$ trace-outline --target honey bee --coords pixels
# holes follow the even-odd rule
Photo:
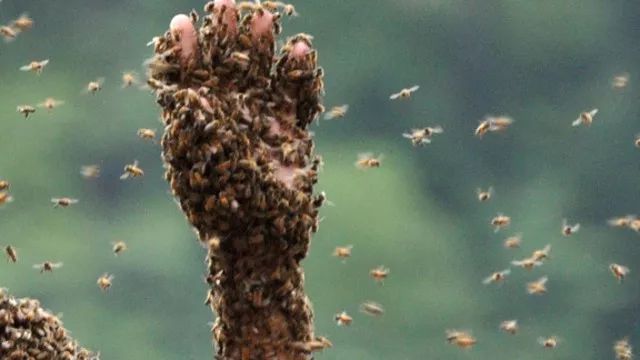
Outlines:
[[[140,138],[144,140],[150,140],[153,142],[155,142],[156,135],[156,131],[152,129],[144,128],[142,128],[137,130],[137,136]]]
[[[510,263],[514,266],[521,267],[526,270],[531,270],[535,267],[537,267],[542,265],[544,264],[540,261],[532,258],[526,258],[522,260],[515,260]]]
[[[39,107],[47,109],[49,112],[51,111],[55,108],[60,106],[64,104],[64,101],[57,100],[53,98],[46,98],[43,102],[37,105]]]
[[[516,234],[509,237],[504,240],[504,247],[510,249],[519,248],[521,244],[522,240],[522,234]]]
[[[351,325],[353,319],[344,310],[343,312],[336,314],[334,318],[338,325],[341,326],[347,326]]]
[[[550,349],[556,348],[560,342],[560,341],[556,336],[552,336],[547,338],[542,337],[538,338],[538,343],[545,348]]]
[[[282,9],[284,14],[291,17],[295,17],[299,15],[296,10],[294,6],[291,4],[285,4]]]
[[[607,222],[608,224],[613,227],[617,227],[621,228],[630,227],[631,223],[636,219],[635,215],[625,215],[627,216],[611,218]]]
[[[379,304],[371,301],[367,301],[363,303],[362,303],[360,307],[360,311],[365,314],[372,316],[380,316],[384,314],[384,310],[382,306],[382,305]]]
[[[409,88],[405,88],[400,91],[400,92],[392,94],[390,97],[390,100],[402,99],[406,99],[410,97],[416,91],[421,87],[417,85],[416,85]]]
[[[486,119],[481,121],[475,130],[474,135],[480,138],[481,138],[490,130],[491,126],[490,121]]]
[[[236,51],[232,53],[231,54],[229,60],[238,65],[242,68],[246,68],[248,65],[251,59],[247,52],[244,52]]]
[[[6,180],[0,180],[0,191],[4,191],[9,189],[10,185],[10,183]]]
[[[19,69],[22,71],[29,71],[34,72],[39,75],[43,72],[44,68],[48,65],[49,61],[49,59],[44,59],[46,60],[38,61],[33,61],[26,65],[20,67]]]
[[[106,291],[111,287],[114,276],[106,273],[105,273],[97,279],[97,284],[98,286],[102,291]]]
[[[621,283],[622,283],[625,277],[629,274],[630,270],[628,267],[624,266],[614,263],[613,263],[609,265],[609,268],[615,278]]]
[[[349,109],[349,105],[344,104],[346,105],[336,106],[332,108],[325,114],[324,119],[326,120],[330,120],[338,118],[342,118],[345,116]]]
[[[19,105],[21,106],[17,106],[17,112],[23,115],[24,115],[25,119],[26,119],[32,114],[36,112],[36,110],[33,106],[27,105]]]
[[[497,232],[504,228],[508,227],[509,226],[511,222],[511,217],[507,216],[500,213],[491,220],[491,224],[494,228],[494,232]]]
[[[588,112],[582,112],[578,118],[572,122],[572,127],[576,127],[580,125],[591,126],[592,123],[595,116],[598,112],[598,109],[594,109]]]
[[[640,148],[640,134],[636,134],[634,141],[634,145],[636,148]]]
[[[40,270],[40,273],[49,272],[53,272],[54,269],[57,269],[63,266],[63,262],[58,262],[56,263],[48,261],[46,261],[40,264],[33,265],[33,268],[36,269]]]
[[[340,246],[336,247],[333,253],[333,256],[344,259],[351,257],[351,254],[353,246],[351,245],[347,245],[349,246]]]
[[[124,180],[130,177],[134,178],[144,176],[144,171],[140,168],[137,160],[135,160],[133,164],[127,164],[124,168],[124,172],[119,179]]]
[[[365,169],[376,168],[380,167],[382,159],[382,155],[378,156],[379,157],[374,157],[373,153],[362,153],[358,155],[358,159],[355,164],[356,167],[360,169]]]
[[[19,30],[14,28],[10,26],[0,26],[0,35],[4,38],[5,42],[9,42],[13,40],[17,37]]]
[[[8,192],[4,191],[0,191],[0,206],[7,204],[13,201],[13,198]]]
[[[18,259],[18,257],[16,249],[10,245],[7,245],[5,248],[5,253],[9,261],[13,263],[16,263]]]
[[[112,242],[112,249],[113,253],[117,256],[128,250],[128,248],[127,244],[123,241],[114,241],[116,242]]]
[[[611,84],[612,88],[616,90],[620,90],[626,88],[629,82],[629,74],[627,73],[623,73],[613,77]]]
[[[28,30],[32,27],[34,22],[33,19],[28,16],[28,14],[24,13],[12,22],[12,26],[20,31],[24,31]]]
[[[493,187],[490,187],[485,191],[480,188],[477,188],[476,191],[478,201],[483,202],[490,200],[492,197],[494,192]]]
[[[567,237],[572,235],[576,233],[580,228],[580,224],[578,223],[571,225],[568,224],[566,219],[563,219],[562,228],[562,234]]]
[[[94,95],[99,91],[102,90],[103,85],[104,81],[104,78],[99,78],[97,79],[89,82],[86,86],[85,91],[86,93],[90,93]]]
[[[443,128],[440,126],[436,126],[434,127],[428,127],[417,129],[412,129],[410,133],[403,133],[402,136],[410,140],[413,146],[418,146],[431,143],[431,139],[434,134],[439,134],[443,133]]]
[[[65,197],[61,197],[63,198],[52,198],[51,201],[54,205],[53,207],[56,208],[60,207],[65,208],[78,203],[80,201],[77,199]]]
[[[507,276],[511,273],[511,269],[506,269],[504,270],[492,273],[491,275],[485,278],[485,279],[481,282],[486,285],[494,283],[499,283],[505,281]]]
[[[547,292],[546,283],[548,282],[548,278],[547,276],[543,276],[537,280],[527,283],[526,287],[527,289],[528,294],[533,295],[542,295],[546,293]]]
[[[93,179],[99,177],[100,173],[100,169],[99,165],[92,164],[94,165],[86,165],[81,167],[81,171],[80,172],[82,176],[86,179]]]
[[[468,349],[474,346],[478,341],[472,336],[470,332],[466,331],[450,330],[446,330],[446,339],[449,344],[455,345],[463,349]]]
[[[536,261],[540,261],[548,259],[551,249],[551,245],[547,244],[543,249],[535,250],[532,254],[531,258],[535,260]]]
[[[388,276],[390,272],[390,270],[389,269],[384,267],[385,266],[379,266],[379,267],[372,269],[369,273],[372,278],[377,282],[380,283],[384,281]]]
[[[617,360],[633,360],[633,355],[632,348],[627,338],[623,338],[623,339],[616,341],[613,348]]]
[[[499,327],[502,331],[503,331],[509,334],[514,335],[518,332],[519,328],[519,326],[517,320],[507,320],[502,322],[501,323]]]
[[[129,72],[123,72],[121,79],[122,81],[122,88],[128,88],[139,83],[138,77],[136,73],[128,71]]]

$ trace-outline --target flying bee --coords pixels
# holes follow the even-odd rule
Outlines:
[[[123,241],[117,241],[112,243],[112,249],[113,253],[117,256],[121,254],[127,250],[128,248],[127,244]]]
[[[551,245],[547,244],[543,249],[535,250],[532,254],[531,258],[535,260],[536,261],[540,261],[548,259],[551,249]]]
[[[0,206],[7,204],[13,201],[13,198],[8,192],[4,191],[0,191]]]
[[[631,345],[629,343],[628,338],[624,338],[619,340],[614,343],[613,349],[617,360],[633,360],[633,354]]]
[[[64,104],[64,101],[57,100],[53,98],[46,98],[43,102],[37,105],[39,107],[47,109],[49,112],[51,111],[55,108],[60,106]]]
[[[598,109],[594,109],[588,112],[582,112],[578,118],[572,122],[572,127],[576,127],[580,125],[591,126],[592,123],[595,116],[598,112]]]
[[[346,105],[336,106],[327,111],[324,117],[325,120],[330,120],[339,118],[343,118],[345,116],[349,109],[349,105],[345,104]]]
[[[416,91],[421,87],[417,85],[416,85],[409,88],[405,88],[400,91],[400,92],[392,94],[390,97],[390,100],[402,99],[406,99],[410,97]]]
[[[481,121],[480,121],[474,132],[475,136],[481,138],[490,130],[491,126],[490,121],[486,119]]]
[[[510,249],[519,248],[521,244],[522,240],[522,234],[518,233],[520,234],[516,234],[509,237],[504,240],[504,247]]]
[[[362,303],[360,307],[360,311],[365,314],[372,316],[380,316],[384,314],[384,310],[382,306],[382,305],[379,304],[371,301],[367,301],[363,303]]]
[[[46,60],[38,61],[33,61],[26,65],[20,67],[19,69],[22,71],[29,71],[34,72],[39,75],[43,72],[44,68],[48,65],[49,61],[49,59],[44,59]]]
[[[4,191],[9,189],[10,185],[9,181],[5,180],[0,180],[0,191]]]
[[[144,171],[140,168],[137,160],[136,160],[131,164],[127,164],[124,168],[124,172],[119,179],[124,180],[130,177],[134,178],[144,176]]]
[[[613,263],[609,265],[609,268],[615,278],[621,283],[622,283],[625,277],[629,274],[630,270],[628,267],[624,266],[614,263]]]
[[[374,157],[373,153],[362,153],[358,155],[358,159],[355,164],[356,167],[360,169],[365,169],[376,168],[380,167],[382,159],[382,155],[377,156],[379,157]]]
[[[333,253],[333,256],[344,259],[351,257],[351,254],[353,246],[351,245],[347,245],[349,246],[340,246],[336,247]]]
[[[299,15],[296,10],[294,6],[291,4],[285,4],[282,10],[285,15],[292,17],[296,17]]]
[[[455,345],[463,349],[468,349],[474,346],[478,341],[472,336],[470,332],[466,331],[450,330],[446,330],[446,339],[449,344]]]
[[[499,327],[502,331],[503,331],[509,334],[514,335],[518,332],[519,328],[519,326],[517,320],[507,320],[502,322],[501,323]]]
[[[139,83],[138,77],[136,73],[131,71],[126,71],[128,72],[123,72],[121,79],[122,83],[122,88],[128,88]]]
[[[105,273],[97,279],[97,284],[98,286],[102,291],[106,291],[111,287],[114,276],[106,273]]]
[[[636,219],[635,215],[625,215],[627,216],[620,217],[616,217],[612,218],[607,221],[608,225],[621,228],[630,227],[631,223]]]
[[[100,169],[99,165],[98,165],[92,164],[94,165],[86,165],[81,167],[81,169],[80,174],[86,179],[93,179],[99,177],[100,173]]]
[[[97,79],[89,82],[86,86],[84,92],[86,93],[90,93],[94,95],[103,88],[104,78],[99,78]]]
[[[17,106],[17,112],[23,115],[24,115],[25,119],[26,119],[32,114],[36,112],[36,110],[33,106],[27,105],[19,105],[21,106]]]
[[[612,78],[611,84],[612,88],[616,90],[620,90],[626,88],[629,82],[629,74],[627,73],[623,73],[617,75]]]
[[[560,341],[556,336],[552,336],[547,338],[542,337],[538,338],[538,343],[545,348],[550,349],[556,348],[560,342]]]
[[[353,319],[344,310],[343,312],[336,314],[334,318],[338,325],[341,326],[347,326],[351,325]]]
[[[562,228],[562,234],[567,237],[572,235],[576,233],[580,229],[580,225],[581,224],[577,223],[573,225],[568,224],[566,219],[563,219]]]
[[[9,261],[13,263],[16,263],[18,259],[18,257],[16,249],[10,245],[7,245],[5,248],[5,253]]]
[[[156,133],[156,131],[152,129],[145,128],[141,128],[137,130],[137,136],[141,139],[146,140],[150,140],[155,143]]]
[[[483,280],[482,283],[486,285],[494,283],[500,283],[506,280],[507,276],[511,273],[511,269],[506,269],[504,270],[495,272],[490,275]]]
[[[10,26],[0,26],[0,35],[4,38],[5,42],[9,42],[13,40],[18,36],[19,30]]]
[[[20,31],[24,31],[28,30],[32,27],[34,23],[33,19],[28,16],[28,14],[24,13],[12,22],[12,26]]]
[[[532,258],[526,258],[522,260],[515,260],[510,263],[514,266],[521,267],[526,270],[531,270],[535,267],[537,267],[542,265],[544,264],[540,261]]]
[[[403,133],[402,136],[410,140],[413,146],[418,146],[431,143],[431,139],[434,134],[439,134],[443,133],[443,128],[440,126],[436,126],[434,127],[428,127],[417,129],[413,129],[408,133]]]
[[[40,270],[40,273],[49,272],[53,272],[54,269],[57,269],[63,266],[63,262],[58,262],[56,263],[48,261],[46,261],[40,264],[33,265],[33,268],[36,269]]]
[[[511,222],[511,217],[507,216],[500,213],[491,220],[491,224],[494,228],[494,232],[497,232],[504,228],[508,227],[509,226]]]
[[[388,276],[390,272],[390,270],[389,269],[384,267],[385,266],[379,266],[379,267],[372,269],[369,273],[372,278],[377,282],[380,283],[384,281]]]
[[[52,198],[51,201],[54,205],[53,207],[56,208],[60,207],[65,208],[78,203],[80,201],[77,199],[65,197],[61,197],[63,198]]]
[[[490,200],[492,197],[494,192],[493,187],[489,187],[486,191],[481,189],[482,188],[477,188],[476,192],[478,200],[478,201],[483,202]]]
[[[526,287],[527,289],[527,293],[531,295],[542,295],[546,293],[547,292],[546,283],[548,282],[548,278],[547,276],[543,276],[537,280],[527,283]]]

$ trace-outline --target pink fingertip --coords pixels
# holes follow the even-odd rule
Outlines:
[[[214,0],[214,8],[219,9],[224,6],[226,8],[225,13],[222,17],[222,22],[227,25],[228,29],[229,30],[234,33],[237,31],[237,18],[235,10],[236,8],[236,4],[235,0]]]
[[[293,46],[292,50],[291,51],[291,56],[294,58],[301,58],[307,55],[311,50],[310,46],[304,41],[297,41]]]
[[[187,15],[179,14],[174,16],[170,23],[170,29],[173,35],[177,35],[180,40],[181,52],[181,59],[184,61],[188,61],[196,51],[197,47],[197,32],[190,18]]]
[[[255,13],[253,18],[251,22],[251,31],[254,36],[260,36],[271,33],[272,28],[274,15],[271,12],[264,10],[262,15]]]

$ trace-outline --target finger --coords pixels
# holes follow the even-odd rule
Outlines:
[[[179,14],[174,16],[170,23],[170,31],[173,38],[179,43],[180,51],[180,57],[183,64],[188,63],[195,55],[198,50],[197,32],[192,21],[191,21],[190,17],[184,14]]]
[[[205,7],[205,11],[214,14],[214,26],[223,29],[230,35],[235,35],[237,32],[238,14],[235,0],[216,0],[208,3]]]

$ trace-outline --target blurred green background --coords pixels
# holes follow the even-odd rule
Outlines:
[[[636,233],[606,227],[608,217],[638,212],[640,168],[633,138],[640,131],[637,76],[640,57],[640,1],[599,1],[324,0],[294,2],[301,17],[284,20],[285,34],[312,33],[326,74],[326,106],[351,104],[347,118],[314,125],[318,151],[326,162],[317,190],[325,190],[335,206],[323,209],[324,220],[305,262],[307,289],[315,308],[317,334],[328,336],[335,345],[317,359],[609,359],[613,341],[627,335],[639,347],[640,241]],[[143,74],[142,61],[151,54],[145,43],[165,30],[173,14],[202,8],[202,1],[94,0],[5,0],[0,3],[0,24],[28,11],[37,24],[11,43],[0,43],[0,177],[9,180],[15,201],[0,209],[0,245],[14,244],[21,258],[15,265],[0,260],[0,284],[16,295],[36,297],[51,311],[64,313],[64,323],[84,346],[101,351],[104,359],[205,359],[213,357],[208,324],[214,317],[204,304],[204,252],[167,190],[158,147],[135,137],[138,127],[162,129],[152,95],[140,90],[120,88],[120,74],[128,69]],[[481,279],[548,243],[553,245],[551,261],[529,273],[517,268],[503,286],[482,286]],[[482,141],[472,136],[479,119],[488,114],[509,114],[516,122],[505,134],[489,134]],[[440,124],[446,131],[425,148],[414,148],[400,135],[411,127]],[[446,344],[443,331],[451,328],[470,329],[480,342],[467,352]],[[41,110],[27,120],[15,112],[16,104],[37,104],[50,95],[67,103],[50,114]],[[384,153],[383,167],[362,173],[353,166],[358,152]],[[543,275],[550,276],[548,295],[533,298],[525,293],[524,284]],[[141,179],[119,181],[123,166],[137,158],[147,175]],[[611,261],[631,266],[631,277],[621,286],[607,271]],[[600,109],[592,128],[569,126],[581,110]],[[378,319],[357,312],[365,299],[382,303],[387,312]],[[388,95],[414,83],[422,86],[410,101],[389,102]],[[488,222],[499,211],[513,217],[511,228],[495,234]],[[22,64],[46,58],[52,60],[41,76],[17,71]],[[369,269],[382,264],[391,268],[390,276],[381,287],[368,278]],[[45,260],[63,261],[65,266],[52,274],[41,275],[30,266]],[[564,216],[584,226],[574,237],[562,238],[559,226]],[[522,332],[512,337],[497,330],[502,319],[518,318]],[[623,91],[612,91],[610,79],[622,71],[631,73],[631,84]],[[564,342],[553,352],[540,348],[537,337],[557,334]],[[50,197],[78,197],[81,203],[68,209],[51,209]],[[517,231],[524,234],[521,250],[504,250],[501,240]],[[96,96],[81,94],[85,84],[98,77],[106,77],[103,91]],[[88,181],[79,176],[80,165],[100,164],[102,177]],[[116,275],[112,289],[104,295],[94,282],[104,271]],[[330,255],[335,246],[353,244],[353,257],[344,263]],[[478,203],[474,190],[493,185],[497,192],[489,203]],[[343,309],[355,317],[351,327],[337,327],[332,316]],[[131,250],[116,259],[111,252],[111,241],[125,239]]]

